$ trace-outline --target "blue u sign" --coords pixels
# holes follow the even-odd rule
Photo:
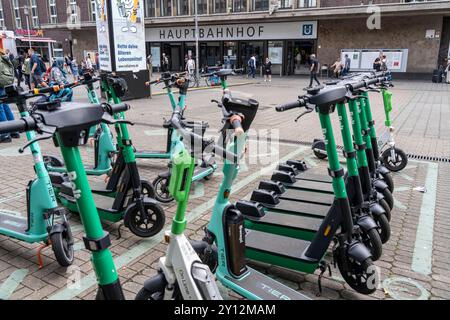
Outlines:
[[[313,24],[304,24],[302,27],[302,35],[305,36],[311,36],[313,35],[313,31],[314,29]]]

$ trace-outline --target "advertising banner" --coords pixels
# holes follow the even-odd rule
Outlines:
[[[112,71],[111,54],[111,49],[109,33],[107,11],[108,13],[107,6],[108,1],[104,0],[95,0],[96,18],[96,23],[98,46],[99,59],[100,65],[100,69],[106,71]]]
[[[128,71],[137,72],[146,69],[146,59],[145,32],[143,12],[143,0],[117,0],[113,1],[101,0],[96,0],[96,22],[100,64],[101,70],[108,71]]]

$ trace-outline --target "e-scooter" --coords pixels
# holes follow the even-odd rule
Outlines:
[[[215,252],[218,259],[216,274],[217,279],[227,287],[248,299],[259,300],[301,300],[309,298],[246,266],[244,254],[245,246],[245,238],[242,215],[229,201],[231,186],[239,171],[239,160],[242,156],[246,139],[246,134],[256,114],[259,105],[255,100],[245,101],[225,95],[220,105],[224,115],[224,125],[219,139],[221,146],[210,146],[216,154],[225,158],[223,169],[224,177],[218,193],[211,220],[208,228],[207,243],[201,253],[205,259],[211,253]],[[180,153],[177,159],[184,160],[184,167],[178,165],[170,183],[170,190],[176,195],[180,192],[178,200],[180,200],[171,233],[166,236],[170,241],[167,256],[160,260],[160,271],[158,275],[145,282],[144,287],[137,296],[141,299],[162,299],[191,298],[195,295],[202,298],[218,299],[217,287],[212,283],[214,281],[209,268],[201,264],[195,250],[182,234],[185,227],[186,195],[183,193],[188,191],[191,180],[193,161],[186,154]],[[202,146],[207,142],[200,136],[185,128],[181,119],[181,111],[173,113],[171,122],[178,132],[187,140],[193,140],[201,141]],[[217,246],[217,251],[210,248],[215,242]],[[232,143],[224,150],[230,140]]]
[[[0,234],[30,243],[44,242],[44,246],[39,248],[38,253],[38,261],[41,268],[42,266],[42,260],[40,254],[41,250],[45,247],[51,245],[56,259],[61,266],[66,267],[72,264],[74,259],[73,239],[69,223],[66,218],[67,210],[58,206],[49,176],[44,164],[40,148],[38,142],[40,138],[35,136],[33,130],[26,133],[28,143],[18,151],[22,153],[28,146],[33,156],[36,178],[28,183],[26,190],[26,197],[27,207],[26,218],[2,213],[0,215]],[[26,104],[26,100],[40,96],[35,94],[23,92],[21,88],[13,85],[5,87],[6,96],[0,97],[0,103],[16,103],[20,113],[21,117],[28,117],[29,115]],[[0,132],[15,132],[11,130],[17,122],[3,122],[1,128]]]
[[[102,122],[110,124],[122,120],[114,120],[111,115],[123,112],[129,108],[127,104],[113,105],[96,105],[73,103],[61,103],[57,101],[39,103],[32,115],[17,120],[0,123],[0,132],[4,133],[17,132],[31,132],[36,131],[40,134],[36,139],[42,140],[54,137],[53,141],[61,150],[72,185],[73,191],[76,195],[75,200],[77,204],[85,232],[83,239],[86,249],[91,252],[91,257],[99,288],[97,294],[97,299],[114,300],[124,300],[123,292],[109,247],[111,242],[108,232],[103,230],[86,174],[78,146],[87,143],[88,133],[91,127]]]

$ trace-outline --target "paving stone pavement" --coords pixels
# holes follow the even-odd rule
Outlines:
[[[392,220],[392,238],[383,248],[383,257],[376,263],[380,271],[381,286],[372,296],[359,295],[343,282],[338,270],[334,268],[332,277],[325,275],[323,282],[324,291],[321,297],[316,297],[318,273],[309,275],[269,265],[251,263],[258,269],[315,299],[450,299],[450,206],[447,200],[450,195],[450,164],[411,160],[407,168],[401,173],[393,175],[397,190],[395,194],[396,202]],[[306,85],[306,80],[299,78],[274,78],[272,84],[251,80],[249,84],[230,88],[235,95],[260,101],[260,108],[251,133],[251,141],[268,135],[282,140],[279,145],[257,143],[258,149],[251,148],[232,195],[232,201],[247,197],[263,178],[269,178],[270,169],[278,160],[292,153],[296,159],[306,159],[312,169],[325,172],[327,164],[314,158],[308,147],[298,145],[297,141],[310,141],[321,134],[317,116],[310,114],[295,124],[296,112],[275,113],[276,104],[293,101]],[[93,299],[95,295],[95,280],[89,254],[82,245],[83,232],[78,216],[72,215],[70,219],[76,241],[76,259],[73,267],[67,269],[59,267],[50,248],[43,251],[44,267],[39,270],[36,257],[37,244],[28,244],[0,235],[0,299]],[[449,110],[450,86],[413,81],[394,81],[394,123],[397,130],[397,144],[410,154],[450,158],[450,121]],[[121,227],[121,238],[117,239],[119,224],[104,223],[104,228],[112,234],[112,250],[126,297],[131,300],[147,278],[155,274],[158,260],[165,252],[166,246],[162,241],[162,234],[150,239],[139,239]],[[9,144],[0,144],[0,212],[22,215],[26,212],[25,187],[34,174],[29,153],[20,154],[16,151],[25,141],[24,137]],[[137,124],[130,128],[136,150],[158,150],[165,146],[165,132],[162,128],[163,118],[170,118],[169,102],[163,94],[153,98],[130,101],[131,108],[126,117]],[[196,183],[193,188],[189,205],[187,234],[194,239],[200,239],[211,215],[211,208],[222,176],[219,169],[210,180]],[[208,121],[211,127],[206,134],[215,136],[220,125],[221,113],[209,100],[221,97],[219,88],[192,92],[188,96],[187,119]],[[167,168],[167,162],[162,160],[138,160],[141,175],[150,181]],[[378,132],[383,131],[384,117],[380,94],[370,93]],[[432,248],[426,248],[430,256],[423,255],[424,236],[421,225],[428,227],[431,220],[431,228],[425,229],[432,233]],[[88,145],[80,148],[87,164],[93,163],[93,148]],[[50,141],[42,141],[41,146],[45,154],[60,154]],[[174,203],[163,206],[167,216],[167,228],[170,224],[176,208]],[[430,263],[430,271],[414,271],[413,260],[425,266],[428,258]],[[84,88],[77,88],[75,94],[76,101],[87,101]],[[426,204],[434,200],[433,212],[426,212]],[[249,81],[238,77],[230,81],[235,84]],[[339,129],[336,115],[332,121],[337,134]],[[81,287],[72,284],[72,279],[81,279]],[[416,188],[426,186],[428,193],[419,192]],[[230,299],[240,299],[237,295],[230,293]]]

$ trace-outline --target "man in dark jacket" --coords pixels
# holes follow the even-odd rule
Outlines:
[[[311,63],[310,72],[310,81],[309,88],[311,88],[313,84],[313,81],[317,81],[315,82],[319,85],[321,84],[317,78],[317,75],[319,71],[319,60],[317,59],[315,54],[311,54],[310,59],[310,65]]]

